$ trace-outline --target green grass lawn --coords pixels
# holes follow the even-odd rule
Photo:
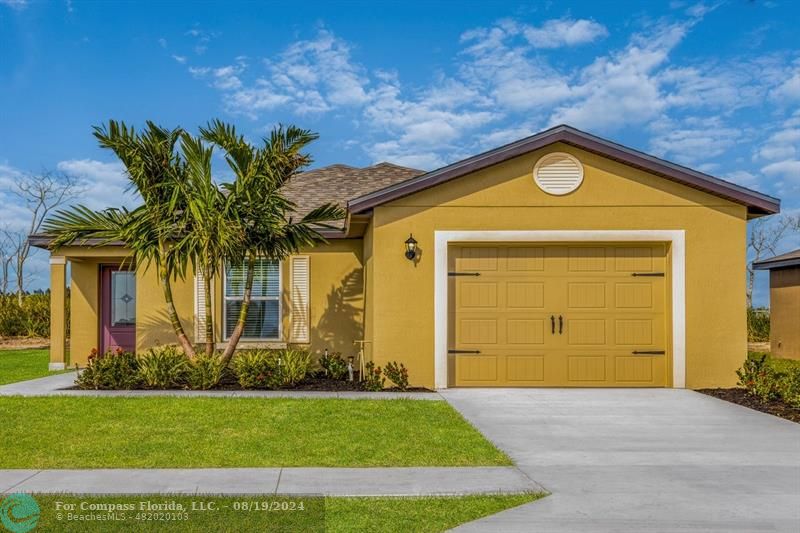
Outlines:
[[[293,498],[262,496],[231,497],[154,495],[144,496],[88,496],[34,494],[41,511],[36,531],[48,532],[135,531],[159,531],[164,530],[184,532],[237,531],[370,532],[438,532],[447,530],[461,524],[536,500],[543,495],[535,494],[453,497],[408,498]],[[89,515],[100,511],[80,511],[82,501],[84,505],[95,504],[132,504],[137,510],[120,512],[125,515],[125,521],[66,521],[69,511],[64,510],[64,503],[77,505],[76,514]],[[139,502],[178,502],[188,509],[182,520],[137,520]],[[265,502],[294,503],[295,511],[242,511],[233,509],[240,502]],[[207,504],[214,501],[216,511],[191,510],[192,502]],[[56,502],[62,502],[62,509],[57,509]],[[305,510],[296,509],[301,501]],[[175,518],[178,513],[166,512]],[[146,514],[138,518],[152,518]]]
[[[48,376],[54,373],[48,370],[49,358],[49,351],[46,349],[21,349],[19,350],[0,350],[0,385]]]
[[[767,363],[774,369],[778,371],[787,371],[793,368],[800,368],[800,360],[774,358],[769,353],[761,352],[748,352],[748,358],[759,357],[766,355],[768,356]]]
[[[450,466],[509,465],[512,461],[488,441],[444,401],[386,400],[138,397],[0,397],[0,468],[111,468],[332,466]]]

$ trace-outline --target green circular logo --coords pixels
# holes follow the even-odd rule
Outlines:
[[[40,509],[37,503],[33,497],[27,494],[21,493],[16,493],[8,495],[0,501],[0,521],[7,530],[13,533],[26,533],[36,527],[40,516]]]

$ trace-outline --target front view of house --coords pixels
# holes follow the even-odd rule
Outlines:
[[[263,260],[258,265],[252,305],[241,347],[300,345],[320,354],[325,349],[363,358],[381,365],[393,359],[407,365],[412,385],[428,387],[730,387],[746,354],[745,243],[747,219],[779,212],[779,200],[633,150],[563,125],[428,173],[384,163],[364,168],[334,165],[302,173],[289,185],[288,194],[303,210],[330,200],[347,207],[348,215],[340,230],[326,233],[330,242],[278,263]],[[119,246],[87,246],[64,247],[51,257],[52,319],[51,368],[85,364],[91,349],[138,349],[174,341],[155,271],[131,272],[126,250]],[[195,324],[194,340],[199,343],[205,306],[213,306],[220,339],[230,335],[241,301],[242,267],[229,264],[207,303],[194,278],[176,282],[172,292],[184,324]],[[71,321],[69,347],[65,338],[67,311]],[[33,235],[32,243],[47,248],[47,240]],[[65,287],[69,276],[69,310]]]

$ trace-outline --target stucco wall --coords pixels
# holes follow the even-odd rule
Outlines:
[[[374,209],[371,262],[377,278],[370,288],[373,358],[380,366],[391,360],[403,361],[409,368],[412,384],[432,387],[434,383],[434,271],[433,250],[434,230],[577,230],[682,229],[686,231],[686,346],[687,386],[693,388],[734,385],[735,371],[746,355],[745,288],[744,284],[746,209],[742,206],[565,145],[555,145]],[[550,196],[538,189],[532,179],[532,167],[542,154],[560,150],[577,156],[586,168],[583,186],[565,197]],[[416,265],[403,257],[403,243],[411,232],[419,242],[421,257]]]
[[[770,316],[771,326],[770,337],[772,354],[776,357],[783,358],[800,359],[800,266],[780,269],[774,269],[770,271]]]
[[[177,342],[176,336],[167,315],[165,301],[155,265],[151,265],[147,268],[140,269],[137,273],[136,286],[137,297],[136,302],[136,350],[140,351],[158,344],[173,344]],[[190,339],[194,339],[194,294],[193,277],[187,275],[187,279],[177,279],[172,282],[173,301],[186,333]]]

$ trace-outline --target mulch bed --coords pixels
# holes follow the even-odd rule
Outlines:
[[[699,389],[698,392],[712,396],[723,400],[786,419],[796,423],[800,423],[800,408],[792,407],[780,401],[775,401],[763,402],[755,396],[748,394],[746,390],[741,388],[718,388],[716,389]]]

